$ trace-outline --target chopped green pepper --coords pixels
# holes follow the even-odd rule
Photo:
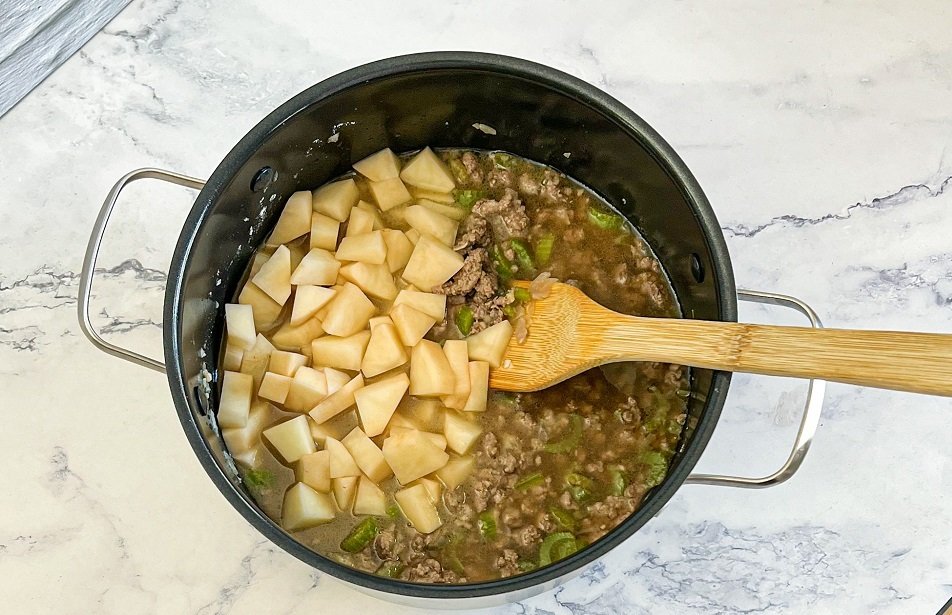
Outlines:
[[[503,282],[507,282],[512,278],[515,266],[509,258],[507,258],[502,249],[497,243],[491,247],[491,259],[496,272]]]
[[[529,290],[521,287],[514,287],[513,291],[515,299],[523,303],[527,303],[532,300],[532,296]]]
[[[647,452],[642,454],[639,460],[642,464],[648,467],[646,481],[646,485],[649,489],[661,483],[667,471],[668,461],[666,457],[660,452]]]
[[[575,539],[573,534],[569,532],[559,532],[545,537],[540,545],[539,558],[539,566],[546,566],[559,559],[558,554],[554,549],[559,543],[570,541],[574,547]]]
[[[458,184],[459,183],[466,183],[469,178],[466,168],[463,164],[460,159],[451,159],[448,164]]]
[[[588,208],[588,218],[590,222],[601,229],[610,230],[618,229],[622,226],[623,220],[619,215],[611,212],[603,211],[593,205]]]
[[[455,197],[455,202],[468,211],[471,211],[474,204],[481,199],[484,198],[485,193],[481,190],[469,189],[458,189],[454,191]]]
[[[497,525],[495,517],[492,511],[487,510],[480,514],[477,520],[477,526],[481,535],[484,540],[491,540],[496,537],[497,529]]]
[[[577,502],[584,502],[589,500],[593,496],[594,482],[586,476],[573,472],[566,475],[565,481],[569,492],[572,498]]]
[[[455,322],[460,332],[464,336],[468,336],[472,329],[474,322],[474,314],[472,308],[468,305],[462,305],[457,311],[455,317]]]
[[[550,442],[544,445],[543,450],[548,453],[565,453],[570,452],[576,449],[580,443],[583,429],[583,419],[578,414],[571,414],[569,417],[570,424],[568,434],[561,440],[554,442]]]
[[[250,490],[254,493],[259,494],[269,489],[274,483],[274,477],[273,473],[266,469],[251,469],[244,473],[243,480]]]
[[[534,486],[542,484],[544,482],[544,478],[542,474],[538,472],[534,472],[520,479],[514,484],[514,488],[521,491],[525,491]]]
[[[578,541],[574,540],[564,540],[556,542],[551,551],[552,561],[557,561],[563,559],[576,552],[579,548]]]
[[[500,152],[493,152],[490,156],[495,166],[506,169],[508,169],[512,167],[514,163],[513,157],[508,154]]]
[[[627,480],[621,470],[617,468],[612,468],[609,473],[610,475],[610,490],[612,495],[618,496],[622,496],[627,486]]]
[[[517,309],[514,304],[511,304],[503,306],[502,310],[506,317],[514,320],[517,316]]]
[[[386,508],[386,515],[392,519],[398,519],[401,515],[400,508],[396,505],[391,505]]]
[[[458,555],[458,547],[462,538],[457,534],[453,534],[446,540],[444,551],[446,558],[442,565],[461,575],[465,575],[465,569]]]
[[[340,545],[341,549],[350,553],[358,553],[368,546],[376,536],[378,532],[378,525],[375,517],[367,517],[355,526],[352,530],[342,541]]]
[[[528,245],[524,240],[517,238],[512,238],[509,243],[514,255],[516,263],[519,265],[519,271],[529,276],[535,269],[535,264]]]
[[[535,569],[538,567],[536,563],[529,560],[520,560],[517,564],[518,569],[523,572],[527,572]]]
[[[576,524],[574,517],[567,510],[557,507],[553,507],[548,510],[558,525],[565,530],[574,531]]]
[[[399,562],[386,562],[377,569],[376,575],[391,578],[395,578],[399,577],[400,573],[405,569],[405,565]]]
[[[551,233],[547,233],[538,240],[535,247],[535,255],[537,263],[540,267],[547,265],[551,258],[552,253],[555,241],[555,236]]]

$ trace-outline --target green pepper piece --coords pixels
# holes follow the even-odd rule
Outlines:
[[[458,547],[462,538],[457,534],[452,534],[447,540],[445,544],[444,551],[447,560],[443,562],[443,566],[455,572],[460,575],[465,575],[465,569],[458,555]]]
[[[554,442],[550,442],[543,446],[543,450],[548,453],[565,453],[570,452],[576,449],[580,443],[583,429],[583,420],[578,414],[571,414],[569,417],[570,422],[568,434],[561,440]]]
[[[514,164],[514,160],[511,155],[501,152],[495,152],[489,155],[495,166],[506,169],[510,169]]]
[[[514,254],[516,262],[519,266],[521,272],[525,272],[527,275],[535,270],[535,264],[528,245],[525,241],[519,238],[512,238],[510,241],[510,246]]]
[[[552,561],[557,561],[565,558],[579,550],[579,546],[577,540],[563,540],[563,541],[556,542],[552,549]]]
[[[534,486],[542,484],[544,482],[544,478],[542,474],[538,472],[534,472],[520,479],[514,484],[514,488],[521,491],[525,491]]]
[[[454,191],[456,203],[468,211],[471,211],[474,204],[485,196],[485,194],[482,190],[470,189],[458,189]]]
[[[467,183],[469,176],[467,171],[460,159],[456,158],[457,159],[451,159],[448,164],[458,184],[459,183]]]
[[[455,318],[455,322],[460,332],[464,336],[468,336],[472,329],[474,322],[474,314],[472,308],[468,305],[463,305],[456,311]]]
[[[601,210],[593,205],[588,208],[588,218],[590,222],[599,228],[607,230],[615,230],[622,226],[623,220],[620,216],[614,213]]]
[[[570,531],[574,531],[576,524],[575,518],[567,511],[559,507],[552,507],[549,511],[559,527]]]
[[[535,255],[537,264],[541,267],[543,267],[549,263],[552,253],[555,241],[555,236],[551,233],[547,233],[538,240],[535,247]]]
[[[621,470],[617,468],[610,469],[610,490],[612,495],[618,496],[622,496],[627,486],[627,480]]]
[[[553,552],[553,548],[559,543],[566,541],[576,542],[573,534],[569,532],[559,532],[545,537],[540,545],[539,558],[539,566],[542,567],[550,564],[558,558],[553,556],[557,554]]]
[[[589,477],[573,472],[566,475],[565,481],[568,490],[571,496],[575,501],[580,503],[588,501],[592,496],[594,488],[594,482]]]
[[[538,567],[536,563],[529,560],[520,560],[517,564],[518,569],[523,572],[527,572],[535,569]]]
[[[405,569],[405,565],[399,562],[386,562],[377,569],[376,575],[391,578],[398,578],[401,572]]]
[[[517,309],[514,304],[510,304],[503,307],[502,310],[506,317],[510,319],[510,320],[514,320],[517,316]]]
[[[639,460],[642,464],[648,466],[648,470],[646,480],[646,485],[649,489],[661,483],[667,472],[668,460],[661,452],[647,452],[642,454]]]
[[[498,244],[494,244],[491,250],[491,259],[495,270],[497,274],[504,283],[509,281],[512,277],[515,266],[506,256]]]
[[[532,296],[529,290],[521,287],[516,287],[512,289],[516,300],[522,303],[528,303],[532,300]]]
[[[244,473],[243,480],[250,491],[255,494],[260,494],[268,490],[274,483],[274,477],[273,473],[266,469],[250,469]]]
[[[350,553],[358,553],[368,546],[376,536],[378,532],[378,525],[375,517],[367,517],[355,526],[349,534],[344,538],[340,544],[341,549]]]
[[[497,525],[495,517],[492,511],[487,510],[480,514],[477,520],[477,524],[481,537],[485,540],[491,540],[495,538],[497,533]]]

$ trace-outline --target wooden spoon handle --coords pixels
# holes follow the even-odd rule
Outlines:
[[[791,377],[814,378],[872,387],[947,396],[952,396],[952,335],[927,333],[805,328],[689,320],[621,317],[608,327],[602,318],[601,325],[589,330],[594,334],[601,333],[601,350],[609,360],[645,360],[681,364],[721,370]]]

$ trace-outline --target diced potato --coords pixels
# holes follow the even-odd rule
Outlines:
[[[347,477],[333,478],[331,482],[334,495],[338,508],[345,512],[350,510],[354,501],[357,489],[359,478],[358,476],[349,476]]]
[[[449,246],[453,246],[455,242],[458,228],[458,222],[421,205],[412,205],[406,209],[405,216],[408,224],[419,231],[423,235],[428,235]]]
[[[307,357],[301,354],[297,353],[279,350],[275,350],[271,354],[268,371],[289,377],[293,377],[300,367],[307,365],[308,361]]]
[[[248,420],[254,383],[253,376],[237,372],[225,371],[222,378],[222,389],[217,416],[219,426],[223,428],[244,427]]]
[[[447,193],[452,191],[456,186],[455,182],[448,168],[428,146],[415,156],[405,165],[400,174],[401,179],[408,184],[431,191]]]
[[[408,389],[409,381],[405,373],[370,384],[355,392],[355,399],[362,427],[368,437],[373,437],[383,433],[394,412]]]
[[[242,360],[245,352],[231,344],[227,344],[224,351],[222,364],[224,369],[230,371],[240,371]]]
[[[337,242],[340,230],[340,222],[331,217],[315,212],[311,216],[311,224],[309,242],[310,249],[321,249],[333,252],[336,250]]]
[[[360,368],[364,375],[369,378],[373,377],[405,364],[409,359],[396,328],[392,323],[382,323],[372,329],[369,343],[366,348]]]
[[[394,307],[389,314],[404,345],[411,347],[415,346],[426,334],[432,328],[436,321],[432,316],[425,314],[406,303]]]
[[[334,289],[313,285],[298,285],[295,290],[295,294],[290,321],[291,326],[298,326],[310,319],[323,307],[332,299],[336,292]]]
[[[337,261],[358,261],[373,264],[383,264],[386,260],[387,248],[382,231],[374,231],[360,235],[348,236],[341,240],[336,253]]]
[[[323,335],[324,331],[321,322],[315,318],[311,318],[298,326],[294,326],[289,322],[286,323],[271,335],[271,340],[277,348],[287,351],[295,351],[300,350],[304,347],[310,348],[311,341]]]
[[[446,410],[442,403],[437,399],[420,399],[411,397],[406,399],[400,410],[421,430],[429,432],[443,432],[443,418]]]
[[[377,316],[371,318],[368,323],[368,325],[372,331],[381,324],[388,324],[393,325],[393,323],[389,316]]]
[[[353,513],[356,515],[369,515],[382,516],[386,515],[386,495],[373,481],[366,476],[361,476],[359,479],[356,494],[353,505]]]
[[[317,445],[326,448],[326,442],[328,438],[332,438],[336,439],[342,434],[329,422],[318,425],[318,424],[308,417],[309,419],[308,423],[311,435]]]
[[[255,448],[259,445],[261,433],[265,426],[271,421],[271,406],[263,401],[257,400],[252,402],[250,412],[246,423],[243,427],[223,428],[221,434],[229,452],[234,456]]]
[[[372,211],[360,206],[363,201],[357,204],[359,205],[351,210],[345,235],[347,237],[368,233],[373,231],[375,217]]]
[[[452,394],[455,388],[455,380],[453,372],[441,347],[434,342],[427,340],[422,340],[412,349],[411,356],[410,381],[410,394],[415,396],[434,397]]]
[[[412,198],[404,184],[398,176],[390,179],[369,183],[369,187],[372,194],[378,205],[382,211],[387,211],[405,203],[409,202]]]
[[[512,327],[508,320],[504,320],[474,335],[469,336],[466,340],[469,352],[469,357],[474,360],[487,361],[492,368],[499,367],[502,363],[503,357],[513,332]]]
[[[426,490],[431,502],[437,505],[440,504],[442,492],[442,485],[439,481],[432,478],[423,477],[414,482],[414,484],[422,485]]]
[[[328,286],[336,282],[340,268],[340,264],[332,253],[324,249],[313,248],[304,258],[292,274],[290,280],[292,284],[300,286],[305,285]]]
[[[453,394],[442,398],[443,404],[450,408],[463,409],[469,397],[471,388],[470,382],[467,343],[463,340],[446,340],[443,346],[443,350],[453,372],[455,380],[455,386]]]
[[[421,199],[417,201],[417,205],[424,207],[436,213],[456,221],[460,222],[468,215],[468,211],[462,207],[450,204],[446,204],[426,199]]]
[[[400,162],[398,158],[389,148],[385,148],[361,160],[353,165],[354,169],[359,173],[371,181],[376,182],[394,178],[399,176],[400,168]]]
[[[448,454],[441,449],[419,431],[411,430],[400,430],[392,433],[384,442],[382,452],[397,479],[401,484],[405,485],[437,470],[445,465],[449,458]]]
[[[421,235],[419,231],[411,228],[411,229],[405,232],[405,236],[411,243],[414,247],[417,244]]]
[[[352,282],[365,293],[370,296],[386,300],[393,300],[397,294],[397,289],[390,271],[386,264],[375,265],[362,262],[354,262],[343,266],[340,271],[341,276],[346,280]]]
[[[259,467],[263,458],[263,447],[259,442],[259,444],[239,453],[233,453],[232,457],[236,464],[251,469]]]
[[[383,230],[386,226],[383,220],[380,210],[374,205],[366,201],[360,200],[357,205],[356,208],[362,209],[373,215],[373,225],[372,230]]]
[[[238,300],[239,304],[250,305],[253,309],[254,322],[256,330],[261,331],[265,331],[274,327],[281,315],[282,311],[282,304],[277,303],[268,295],[249,280],[244,286],[240,292]]]
[[[421,235],[401,276],[408,282],[427,291],[441,285],[448,280],[462,268],[463,262],[463,257],[449,247],[426,235]]]
[[[315,364],[340,369],[356,371],[360,370],[362,361],[371,336],[371,331],[361,331],[353,335],[345,337],[327,336],[316,339],[311,342],[312,357]]]
[[[324,214],[340,222],[346,220],[352,208],[359,201],[359,192],[356,183],[353,179],[349,178],[328,184],[318,189],[313,192],[313,210],[319,213]]]
[[[248,280],[252,279],[257,273],[263,265],[270,257],[276,247],[269,248],[268,246],[264,246],[255,252],[252,258],[251,266],[249,271]]]
[[[392,426],[390,428],[390,434],[396,435],[397,434],[408,431],[416,431],[427,439],[441,450],[445,450],[447,447],[446,437],[441,434],[418,430],[414,427]]]
[[[360,475],[360,471],[352,456],[345,446],[335,438],[328,436],[325,440],[325,448],[329,454],[329,471],[332,479],[344,477],[355,477]]]
[[[340,337],[346,337],[354,334],[366,328],[369,320],[376,312],[376,307],[357,286],[352,283],[348,282],[337,290],[336,294],[327,307],[327,311],[322,320],[322,324],[326,333]]]
[[[394,273],[404,268],[409,260],[413,250],[413,245],[402,231],[393,229],[383,229],[382,231],[387,248],[386,264],[390,272]]]
[[[289,464],[296,462],[304,455],[315,452],[316,448],[314,441],[311,437],[307,419],[303,414],[264,430],[263,437],[273,446],[284,461]]]
[[[316,405],[309,413],[312,419],[319,424],[322,423],[339,414],[355,404],[354,393],[359,389],[363,387],[364,383],[362,375],[358,374],[354,378]]]
[[[324,371],[327,383],[327,394],[330,395],[336,392],[351,381],[351,376],[334,368],[326,367],[325,366]]]
[[[452,490],[467,480],[472,473],[475,466],[475,458],[471,455],[464,455],[466,456],[451,457],[445,466],[436,472],[437,476],[447,489]]]
[[[423,485],[418,484],[395,492],[395,498],[403,514],[415,529],[419,532],[425,534],[433,532],[442,525],[439,514],[426,489]]]
[[[479,438],[482,433],[482,428],[476,423],[455,411],[450,410],[446,412],[444,420],[444,435],[447,441],[447,445],[449,449],[459,454],[466,454]]]
[[[395,429],[420,429],[420,425],[415,421],[406,415],[402,410],[398,410],[393,415],[387,429],[391,431]]]
[[[486,410],[489,386],[489,376],[490,368],[488,363],[484,361],[471,361],[468,366],[471,389],[470,393],[463,408],[462,409],[467,412],[481,412]]]
[[[252,306],[243,304],[225,304],[225,313],[227,336],[227,343],[241,350],[249,349],[255,342],[256,335],[255,324]]]
[[[288,247],[291,255],[291,271],[294,271],[309,251],[307,243],[302,238],[285,245]]]
[[[265,245],[275,246],[287,243],[309,232],[311,223],[312,207],[312,196],[310,191],[300,191],[292,194],[287,201],[275,227]]]
[[[359,428],[354,428],[342,441],[363,473],[375,483],[379,483],[390,476],[392,472],[381,451],[373,441]]]
[[[283,306],[291,294],[291,254],[287,246],[281,245],[275,251],[269,259],[251,280],[261,290],[277,303]]]
[[[412,186],[408,186],[408,190],[415,199],[422,200],[427,200],[441,204],[452,205],[456,202],[452,192],[436,192]]]
[[[309,486],[318,492],[329,493],[331,489],[331,481],[329,467],[329,451],[323,450],[302,456],[298,462],[295,471],[296,480]]]
[[[258,396],[264,399],[272,401],[280,404],[284,403],[290,389],[291,381],[290,377],[270,372],[266,372],[258,391]]]
[[[289,531],[301,530],[332,521],[336,515],[336,508],[333,498],[325,493],[320,493],[303,483],[297,483],[285,493],[282,509],[282,526]]]
[[[434,318],[435,322],[442,322],[445,317],[446,307],[446,295],[415,290],[404,289],[399,292],[394,300],[393,307],[405,303],[409,305],[417,310]]]
[[[309,410],[327,396],[327,381],[324,373],[310,367],[299,367],[290,384],[288,393],[284,403],[286,409],[298,412],[305,412]]]
[[[259,387],[270,362],[270,357],[275,348],[269,340],[262,334],[258,334],[255,343],[252,348],[245,352],[242,359],[241,372],[252,376],[254,381],[253,390],[255,390]]]

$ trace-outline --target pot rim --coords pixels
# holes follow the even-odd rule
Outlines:
[[[346,582],[388,594],[436,599],[458,599],[490,596],[523,590],[560,580],[609,552],[636,532],[662,508],[684,482],[709,441],[725,401],[730,378],[729,372],[713,373],[710,394],[696,426],[694,435],[682,458],[638,509],[602,538],[573,555],[541,569],[507,578],[468,584],[447,585],[415,583],[381,577],[353,569],[321,555],[295,540],[249,501],[216,462],[206,440],[190,409],[178,338],[184,306],[181,297],[185,271],[195,239],[212,206],[238,170],[253,156],[260,143],[273,131],[316,102],[350,88],[399,74],[445,70],[463,70],[499,73],[537,83],[592,107],[640,142],[666,168],[671,179],[692,205],[712,257],[719,310],[722,320],[736,321],[737,310],[734,278],[725,239],[710,204],[693,175],[671,146],[637,114],[600,89],[564,72],[534,62],[508,56],[477,52],[447,51],[398,56],[365,64],[338,74],[309,87],[272,111],[244,136],[222,160],[203,187],[186,219],[170,264],[164,311],[164,349],[168,380],[178,416],[188,440],[205,471],[230,504],[266,538],[305,563]]]

